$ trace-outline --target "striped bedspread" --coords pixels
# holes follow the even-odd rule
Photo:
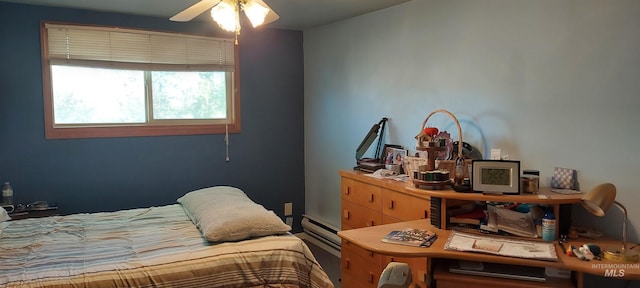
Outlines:
[[[105,213],[80,214],[3,222],[0,243],[0,287],[333,287],[329,279],[303,241],[292,235],[270,236],[236,242],[214,243],[207,242],[186,215],[179,204],[167,206],[127,210]]]

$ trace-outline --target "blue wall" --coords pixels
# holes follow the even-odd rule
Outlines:
[[[0,3],[0,35],[3,39],[0,45],[0,152],[0,181],[10,181],[14,189],[15,201],[21,203],[43,200],[58,203],[61,213],[71,213],[105,211],[170,204],[188,191],[212,185],[230,185],[242,188],[253,200],[283,216],[283,202],[293,202],[295,226],[293,231],[300,230],[299,224],[304,208],[303,88],[302,32],[271,29],[254,30],[245,25],[240,36],[240,51],[242,132],[230,136],[230,162],[225,161],[224,135],[54,140],[45,140],[44,125],[39,24],[45,20],[185,32],[208,35],[220,34],[215,25],[209,22],[174,23],[166,19],[5,3]]]

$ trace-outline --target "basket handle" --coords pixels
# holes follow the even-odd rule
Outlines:
[[[458,130],[459,137],[458,150],[458,158],[463,158],[462,156],[463,152],[462,147],[463,146],[462,133],[461,127],[459,122],[455,115],[448,111],[443,109],[438,109],[433,111],[432,111],[425,119],[422,124],[420,132],[421,134],[425,127],[426,129],[426,124],[429,118],[433,115],[437,113],[444,113],[450,116],[454,121],[457,126]]]

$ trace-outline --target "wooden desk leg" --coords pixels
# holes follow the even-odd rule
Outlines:
[[[584,288],[584,273],[582,272],[574,271],[576,279],[575,280],[577,288]]]
[[[434,287],[435,285],[433,278],[434,266],[433,268],[432,258],[428,257],[426,258],[425,258],[427,266],[426,273],[427,273],[425,276],[424,282],[427,286],[428,287]]]
[[[440,221],[441,227],[439,228],[445,230],[448,229],[447,224],[448,219],[447,212],[447,198],[439,198],[441,199],[440,212]]]

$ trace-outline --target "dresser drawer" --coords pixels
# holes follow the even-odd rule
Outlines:
[[[384,189],[382,197],[382,213],[386,215],[391,216],[398,219],[407,221],[408,220],[425,219],[429,217],[430,201],[426,199],[416,197],[391,190]]]
[[[343,178],[341,183],[342,189],[341,197],[343,201],[349,201],[363,206],[376,211],[381,211],[382,195],[382,188],[378,186],[375,186],[351,179],[347,179]]]
[[[380,267],[380,262],[373,262],[366,258],[361,257],[360,255],[348,249],[341,251],[341,286],[347,288],[357,288],[361,287],[370,288],[376,288],[382,271]]]
[[[380,213],[359,205],[353,203],[349,201],[342,201],[342,225],[354,228],[370,227],[371,226],[379,225],[382,223],[381,218],[382,218]]]
[[[405,222],[406,220],[399,219],[385,214],[383,214],[382,217],[382,224],[388,224],[401,222]],[[411,227],[406,227],[409,228]]]

